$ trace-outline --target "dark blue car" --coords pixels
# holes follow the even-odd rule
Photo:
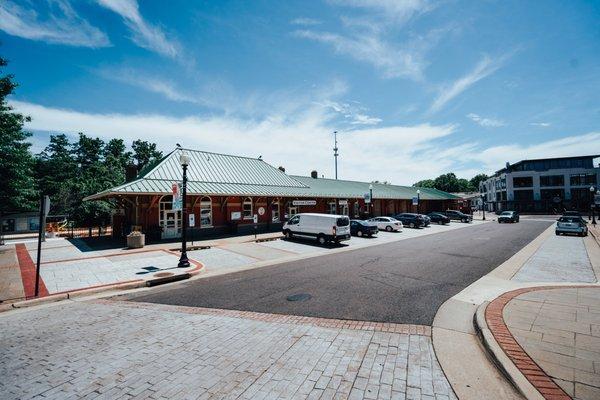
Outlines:
[[[378,233],[378,227],[370,225],[366,222],[361,220],[351,220],[350,225],[350,229],[351,235],[360,237],[364,236],[368,236],[370,237]]]

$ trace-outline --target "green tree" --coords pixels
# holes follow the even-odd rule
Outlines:
[[[427,180],[422,180],[417,182],[413,184],[413,188],[414,187],[435,188],[435,181],[431,179],[425,179]]]
[[[63,134],[51,135],[49,145],[37,156],[36,163],[36,176],[40,192],[50,196],[52,205],[51,209],[53,214],[64,215],[70,214],[76,199],[76,193],[73,192],[73,180],[77,173],[77,165],[73,157],[72,150],[72,146],[67,136]]]
[[[147,166],[152,163],[153,163],[162,158],[162,152],[158,150],[156,144],[145,141],[139,140],[135,140],[132,144],[133,155],[132,157],[135,161],[137,166],[137,170],[140,171]]]
[[[29,150],[31,144],[26,141],[31,134],[23,129],[23,124],[31,119],[16,112],[7,104],[7,97],[12,94],[17,86],[12,75],[3,75],[0,71],[0,196],[0,214],[12,211],[23,211],[37,209],[37,196],[33,178],[33,171],[34,161]],[[0,68],[7,66],[7,61],[0,57]]]
[[[487,180],[489,177],[489,176],[483,173],[481,173],[476,175],[470,180],[471,186],[472,186],[474,191],[478,191],[480,182]]]

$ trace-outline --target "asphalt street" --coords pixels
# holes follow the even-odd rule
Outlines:
[[[502,224],[492,223],[329,255],[322,256],[246,271],[183,283],[171,288],[165,287],[129,299],[136,301],[189,306],[195,306],[333,318],[431,325],[436,312],[442,303],[482,276],[488,273],[526,245],[550,225],[552,221],[522,221],[517,224]],[[291,295],[300,295],[297,301],[287,300]]]

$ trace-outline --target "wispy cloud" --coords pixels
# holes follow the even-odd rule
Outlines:
[[[547,122],[533,122],[529,124],[533,126],[543,127],[547,127],[551,126],[551,123]]]
[[[27,9],[9,0],[2,0],[0,4],[0,29],[11,35],[27,39],[41,41],[54,44],[60,44],[72,46],[97,48],[110,46],[110,41],[106,34],[88,22],[77,14],[68,1],[64,0],[55,0],[48,3],[47,15],[41,16],[35,9]]]
[[[331,3],[348,8],[360,8],[364,10],[360,17],[343,15],[340,18],[346,29],[339,33],[328,31],[317,31],[313,29],[298,30],[293,33],[297,37],[307,39],[326,44],[332,47],[336,53],[351,57],[358,61],[370,64],[380,70],[385,78],[406,78],[418,81],[423,80],[423,73],[428,64],[425,56],[452,27],[433,29],[422,35],[411,35],[401,43],[394,44],[388,40],[401,29],[407,21],[431,9],[429,2],[416,0],[406,1],[374,1],[368,0],[338,1],[332,0]]]
[[[292,20],[289,22],[293,25],[310,26],[318,25],[321,24],[321,21],[316,19],[304,17],[300,17]]]
[[[382,119],[365,114],[369,110],[356,102],[339,102],[331,100],[326,100],[326,101],[314,103],[332,110],[340,114],[352,125],[376,125],[383,121]]]
[[[427,64],[424,59],[424,55],[432,43],[419,40],[418,43],[414,41],[408,44],[403,48],[397,48],[387,43],[377,35],[371,34],[347,36],[329,32],[318,32],[310,30],[298,30],[293,33],[298,37],[312,40],[331,45],[338,54],[346,55],[360,61],[368,63],[382,70],[385,78],[395,78],[402,77],[420,81],[423,77],[423,69]]]
[[[484,127],[500,127],[505,125],[506,124],[502,121],[497,119],[491,118],[485,118],[477,114],[473,113],[468,113],[467,117],[476,123]]]
[[[124,22],[133,34],[132,39],[134,43],[143,48],[150,50],[167,57],[174,58],[178,57],[180,50],[178,42],[173,39],[167,38],[167,35],[158,27],[152,25],[142,18],[137,0],[97,0],[98,4],[116,13],[122,17]]]
[[[480,61],[476,65],[473,70],[453,83],[442,88],[438,95],[435,99],[430,108],[429,113],[435,113],[441,109],[450,101],[462,93],[476,83],[497,71],[504,63],[508,56],[505,56],[494,59],[486,55],[484,55]]]

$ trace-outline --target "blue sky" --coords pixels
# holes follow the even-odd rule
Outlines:
[[[479,172],[492,172],[519,159],[599,153],[600,141],[600,1],[425,1],[417,0],[235,1],[37,0],[0,2],[0,54],[10,61],[8,71],[15,74],[20,86],[10,102],[34,120],[27,126],[34,134],[35,150],[43,148],[51,132],[74,134],[80,131],[107,139],[118,136],[129,141],[139,138],[156,141],[162,150],[171,150],[177,142],[192,148],[251,156],[261,156],[272,165],[284,165],[289,173],[308,175],[313,168],[328,177],[333,176],[333,130],[339,131],[340,179],[386,180],[403,185],[451,171],[468,178]]]

